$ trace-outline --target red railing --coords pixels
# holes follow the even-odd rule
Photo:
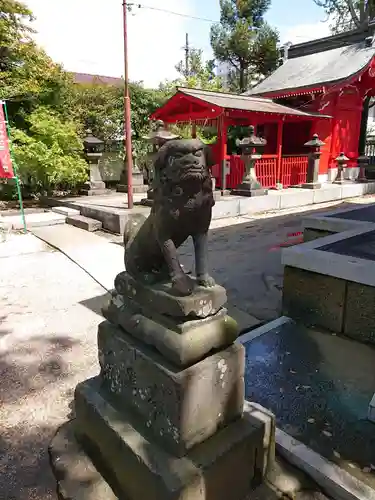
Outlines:
[[[281,165],[280,179],[278,179],[277,164],[277,155],[263,155],[261,159],[257,160],[255,165],[257,178],[264,188],[275,188],[278,181],[285,187],[296,185],[306,182],[307,170],[307,156],[293,155],[283,157]],[[230,170],[226,177],[226,187],[231,190],[241,183],[245,169],[244,164],[239,155],[232,155],[227,158],[229,164]],[[221,188],[221,173],[219,165],[215,165],[212,169],[212,174],[216,179],[216,186]]]
[[[304,155],[291,155],[289,156],[284,156],[282,157],[280,181],[284,187],[299,185],[299,184],[306,183],[307,177],[308,157]]]

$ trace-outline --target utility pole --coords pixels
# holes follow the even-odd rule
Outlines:
[[[133,191],[132,180],[133,166],[132,149],[131,126],[131,110],[129,92],[128,63],[128,54],[127,31],[127,0],[123,0],[123,27],[124,49],[124,124],[125,150],[126,154],[124,160],[124,167],[127,168],[127,186],[128,206],[129,210],[133,208]]]
[[[189,54],[190,50],[189,43],[189,37],[187,32],[186,34],[186,40],[184,49],[185,51],[185,78],[188,78],[189,76]]]

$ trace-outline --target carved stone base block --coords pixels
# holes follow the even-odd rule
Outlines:
[[[320,189],[322,187],[321,183],[317,182],[312,182],[310,183],[305,183],[301,185],[301,188],[306,189]]]
[[[265,424],[246,416],[235,421],[203,443],[195,447],[184,457],[178,458],[163,450],[138,425],[139,419],[125,410],[119,411],[102,391],[97,379],[91,379],[77,386],[75,398],[77,416],[75,423],[76,434],[86,450],[109,471],[118,496],[130,500],[243,500],[252,488],[261,482],[263,474]]]
[[[197,285],[194,291],[191,295],[182,297],[173,295],[171,283],[162,283],[151,286],[145,285],[137,281],[126,272],[122,272],[115,278],[115,287],[117,292],[121,295],[131,297],[139,303],[147,305],[151,309],[170,316],[183,318],[184,317],[192,316],[200,318],[204,318],[215,313],[227,302],[226,290],[218,284],[211,288],[204,288]]]
[[[126,406],[139,415],[139,420],[143,429],[151,434],[156,442],[177,456],[182,456],[193,446],[207,439],[221,428],[242,415],[244,396],[244,347],[239,344],[233,344],[226,349],[207,357],[201,361],[185,369],[176,368],[156,352],[107,322],[103,322],[99,327],[98,336],[98,346],[103,386],[115,399],[120,409]]]
[[[234,195],[250,197],[259,196],[263,196],[268,194],[268,190],[261,187],[256,187],[251,183],[240,183],[236,188],[231,191],[231,194]]]
[[[169,316],[163,315],[146,307],[141,306],[130,299],[125,299],[117,294],[102,311],[105,318],[115,325],[120,327],[142,342],[153,347],[168,360],[178,366],[186,366],[200,360],[212,350],[227,347],[235,341],[239,332],[237,323],[227,315],[227,310],[223,307],[215,314],[204,319],[175,319]]]

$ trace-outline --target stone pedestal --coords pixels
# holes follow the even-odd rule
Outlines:
[[[144,179],[143,174],[138,168],[134,167],[132,174],[132,181],[133,193],[144,193],[147,191],[147,187],[144,183]],[[116,191],[126,193],[128,192],[127,179],[127,172],[123,171],[121,175],[119,183],[116,187]]]
[[[98,346],[101,374],[78,385],[75,391],[75,420],[58,432],[50,447],[52,463],[58,478],[62,473],[61,457],[66,457],[66,449],[78,449],[71,442],[78,442],[80,451],[73,461],[81,460],[83,452],[90,458],[118,498],[134,500],[242,500],[262,481],[269,458],[269,440],[273,438],[263,422],[244,412],[244,379],[245,359],[243,346],[234,342],[238,334],[238,327],[225,310],[226,291],[221,287],[204,288],[197,286],[189,297],[174,297],[169,283],[151,286],[140,284],[125,272],[117,276],[112,298],[103,311],[106,320],[98,326]],[[86,499],[97,498],[89,494]],[[64,498],[79,498],[72,495]]]
[[[245,172],[244,177],[241,183],[234,189],[231,192],[232,195],[236,195],[250,197],[268,195],[268,190],[263,188],[261,184],[258,180],[256,174],[255,164],[256,160],[261,158],[261,155],[252,154],[247,156],[243,154],[242,158],[245,164]]]
[[[79,191],[81,194],[89,196],[105,194],[107,191],[105,183],[102,179],[101,174],[98,163],[91,162],[90,165],[89,182],[85,183],[83,189]]]

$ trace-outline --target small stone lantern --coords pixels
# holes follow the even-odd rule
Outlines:
[[[319,181],[319,167],[321,152],[321,148],[325,143],[319,139],[318,135],[314,133],[312,140],[308,141],[303,145],[310,148],[310,152],[308,158],[307,178],[307,182],[301,185],[303,188],[310,189],[317,189],[321,188],[321,184]]]
[[[101,175],[99,168],[99,161],[103,154],[104,150],[104,142],[93,135],[90,129],[85,132],[87,134],[83,141],[85,154],[86,159],[89,165],[89,182],[86,183],[81,191],[82,194],[91,195],[97,195],[106,193],[106,187]]]
[[[146,191],[146,186],[145,188],[143,174],[138,167],[135,158],[134,160],[132,171],[132,187],[133,193],[142,193]],[[128,187],[127,164],[127,160],[125,164],[124,162],[124,167],[121,172],[119,183],[116,187],[116,192],[121,192],[128,193]],[[123,143],[125,147],[126,135],[123,136]],[[135,136],[134,135],[134,131],[135,130],[131,129],[131,137]],[[125,160],[126,158],[126,152],[125,154]]]
[[[336,159],[336,161],[338,165],[338,170],[336,178],[334,181],[335,184],[342,184],[347,182],[345,178],[344,177],[344,170],[347,166],[347,162],[349,161],[349,158],[345,156],[345,155],[342,151]]]
[[[148,156],[151,165],[148,172],[149,188],[147,192],[147,199],[142,200],[142,204],[147,205],[152,205],[152,201],[154,196],[153,182],[154,178],[153,164],[157,153],[160,148],[167,142],[171,140],[178,139],[180,136],[172,133],[166,129],[163,121],[159,120],[156,123],[156,128],[147,135],[142,138],[152,145],[152,152],[150,152]]]
[[[368,166],[369,162],[369,158],[365,154],[361,154],[357,159],[359,169],[359,173],[357,178],[356,181],[361,183],[367,182],[366,173],[366,167]]]
[[[257,160],[261,159],[265,147],[268,142],[264,139],[256,136],[254,126],[249,126],[249,136],[236,141],[236,145],[241,149],[241,158],[245,165],[245,173],[241,183],[236,188],[232,190],[231,194],[243,196],[256,196],[265,195],[269,192],[265,189],[263,189],[261,183],[257,180],[255,164]]]

